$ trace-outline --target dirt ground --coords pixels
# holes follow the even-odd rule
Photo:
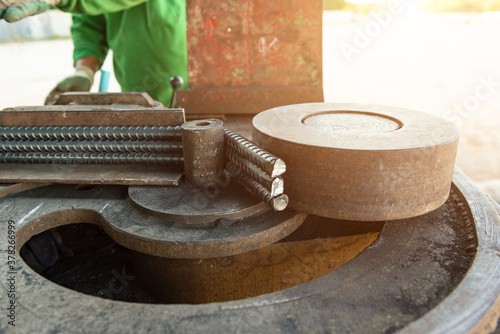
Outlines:
[[[382,12],[361,16],[346,12],[325,12],[323,37],[324,83],[325,100],[329,102],[348,102],[378,104],[397,106],[420,110],[447,118],[459,125],[461,136],[457,165],[473,180],[482,186],[500,202],[500,13],[470,14],[418,14],[407,7],[397,12]],[[16,43],[11,42],[0,44],[0,108],[24,105],[42,105],[46,95],[59,80],[72,73],[72,40],[53,40]],[[119,91],[119,85],[112,79],[109,91]],[[109,56],[104,68],[112,71]]]

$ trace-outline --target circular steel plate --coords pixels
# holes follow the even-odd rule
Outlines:
[[[287,194],[290,198],[290,207],[324,217],[362,221],[377,221],[409,218],[427,213],[439,207],[448,199],[460,132],[453,124],[443,119],[425,113],[399,108],[369,105],[317,103],[279,107],[262,112],[253,119],[253,139],[259,146],[283,159],[288,167],[284,177]]]
[[[230,182],[228,178],[228,183],[221,184],[211,183],[204,186],[197,186],[188,182],[181,182],[178,187],[129,186],[129,196],[132,202],[141,210],[162,218],[172,221],[190,224],[198,224],[211,223],[221,218],[230,219],[237,219],[250,216],[268,207],[265,203],[251,195],[237,184]]]

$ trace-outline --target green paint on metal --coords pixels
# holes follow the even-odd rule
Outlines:
[[[296,25],[301,26],[306,26],[307,24],[308,23],[304,20],[303,13],[301,12],[299,12],[296,18],[295,23]]]
[[[232,76],[235,78],[241,77],[244,73],[244,70],[242,69],[234,68],[236,69],[232,72]]]

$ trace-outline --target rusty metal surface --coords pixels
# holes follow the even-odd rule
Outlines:
[[[96,333],[125,332],[132,328],[136,331],[207,332],[231,332],[237,330],[243,332],[311,332],[366,333],[367,329],[373,333],[390,333],[399,330],[404,333],[470,333],[486,320],[493,330],[497,327],[498,318],[490,309],[500,295],[500,217],[488,199],[457,169],[454,178],[453,195],[443,207],[424,216],[409,219],[405,222],[397,221],[387,222],[381,232],[379,241],[369,247],[357,257],[340,268],[317,279],[282,291],[237,301],[197,305],[154,305],[119,302],[87,296],[55,285],[37,275],[21,261],[16,269],[18,303],[16,329],[22,332],[91,332]],[[88,196],[92,203],[89,210],[80,210],[82,197],[64,198],[46,198],[29,190],[16,195],[12,194],[1,200],[0,220],[15,220],[17,247],[21,246],[29,237],[54,226],[82,221],[100,223],[95,217],[95,212],[105,212],[120,196],[109,197],[101,190]],[[80,203],[73,210],[74,216],[61,216],[57,219],[40,219],[49,211],[48,207],[60,207],[75,201]],[[0,294],[0,302],[6,306],[9,301],[6,294]],[[7,224],[0,224],[0,233],[7,236]],[[7,263],[7,252],[0,252],[0,261]],[[9,331],[8,323],[1,321],[0,330]],[[0,283],[7,290],[5,281]],[[2,275],[6,274],[2,265]]]
[[[278,2],[255,0],[244,2],[205,0],[191,0],[187,1],[188,52],[190,56],[188,62],[190,88],[221,87],[242,87],[251,86],[255,87],[292,86],[321,86],[322,74],[322,1],[318,0],[305,2],[297,0]]]
[[[0,164],[0,182],[9,183],[50,183],[73,184],[112,184],[135,185],[162,185],[175,186],[179,184],[183,174],[183,168],[149,165],[61,165],[55,164]]]
[[[293,103],[323,101],[322,84],[322,20],[323,4],[321,0],[307,1],[270,1],[254,0],[246,2],[188,0],[187,6],[188,64],[188,71],[190,91],[179,91],[178,104],[184,108],[188,114],[195,113],[227,114],[238,113],[254,114],[265,109],[281,105]],[[205,108],[209,102],[211,108]]]
[[[319,103],[294,105],[271,109],[261,113],[253,119],[253,139],[256,144],[286,161],[288,171],[284,175],[286,193],[290,198],[290,208],[326,217],[355,220],[376,221],[407,218],[427,213],[440,207],[448,197],[459,138],[458,129],[452,123],[428,114],[399,108],[367,105]]]
[[[23,107],[7,108],[0,111],[0,126],[180,126],[185,122],[184,109],[150,108],[128,105],[91,106],[79,105],[53,105],[51,106],[37,106],[33,107],[29,106]]]
[[[163,108],[164,106],[160,102],[153,100],[146,92],[129,92],[125,93],[121,92],[105,93],[81,92],[66,92],[61,94],[55,103],[57,105],[67,105],[71,104],[84,105],[114,105],[118,104],[135,105],[145,107]]]
[[[204,184],[217,182],[220,177],[224,167],[224,134],[223,121],[216,119],[209,119],[205,120],[196,120],[184,123],[181,127],[182,131],[182,142],[184,150],[184,167],[186,179],[191,182],[202,185]]]
[[[207,114],[212,115],[219,114],[223,115],[234,114],[244,115],[249,114],[253,115],[267,109],[284,105],[299,103],[320,102],[324,102],[323,87],[311,87],[301,86],[299,87],[251,87],[231,88],[227,87],[213,88],[194,88],[182,91],[178,91],[178,105],[186,110],[186,115],[197,114]],[[286,73],[286,68],[282,70]]]
[[[229,219],[238,219],[250,216],[259,212],[266,208],[266,205],[258,198],[252,196],[239,186],[230,180],[229,175],[221,173],[221,177],[218,182],[203,186],[197,186],[187,182],[183,182],[177,187],[129,187],[129,196],[132,202],[141,210],[169,221],[173,221],[181,223],[194,224],[212,223],[217,220],[222,218]]]

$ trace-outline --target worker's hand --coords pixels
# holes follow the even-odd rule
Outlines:
[[[85,66],[76,67],[76,71],[74,75],[66,78],[56,85],[56,87],[50,92],[45,101],[45,105],[50,105],[54,104],[62,93],[70,91],[90,91],[91,87],[93,83],[94,77],[95,72],[91,69]]]
[[[8,22],[15,22],[24,18],[28,16],[35,15],[44,12],[49,9],[61,2],[61,0],[0,0],[0,18],[2,18]]]

